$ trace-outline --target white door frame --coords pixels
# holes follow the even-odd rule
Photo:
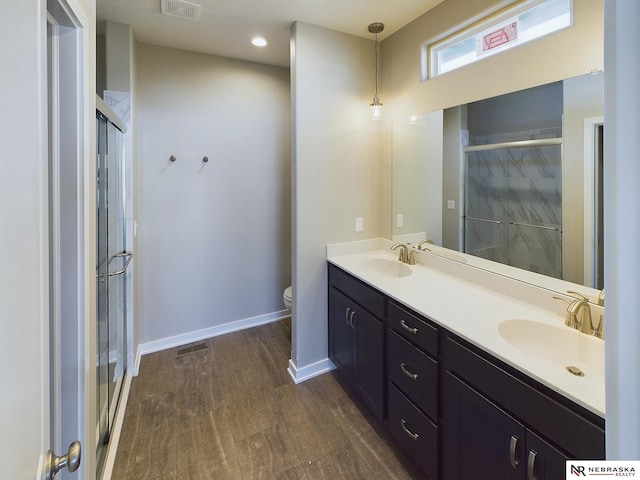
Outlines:
[[[71,478],[95,478],[95,445],[89,427],[95,419],[95,371],[88,359],[95,354],[95,312],[95,254],[91,248],[95,239],[92,200],[95,196],[95,182],[91,182],[95,157],[95,4],[90,0],[22,0],[18,2],[3,2],[4,25],[0,32],[0,60],[4,74],[0,76],[0,94],[3,112],[0,118],[0,142],[4,159],[0,184],[3,200],[0,204],[0,315],[3,331],[0,341],[0,359],[5,367],[0,374],[0,431],[0,449],[9,460],[3,467],[2,477],[16,480],[42,478],[42,459],[49,448],[55,427],[51,422],[51,360],[51,342],[54,338],[50,326],[50,228],[47,80],[47,5],[63,5],[77,22],[76,56],[78,64],[74,70],[77,81],[75,117],[77,175],[75,182],[78,242],[76,255],[79,301],[77,324],[82,327],[72,349],[79,367],[76,397],[83,410],[77,413],[79,438],[84,440],[82,466],[86,474],[72,474]]]
[[[596,127],[604,124],[604,116],[584,118],[584,236],[584,285],[594,287],[595,281],[596,239],[597,237],[595,217],[596,213],[596,193],[595,189],[596,175],[596,149],[597,145],[596,140]]]
[[[53,190],[51,195],[52,229],[50,241],[52,258],[53,306],[58,305],[51,318],[51,373],[53,378],[51,385],[51,438],[55,454],[65,454],[70,442],[76,439],[82,442],[82,462],[77,473],[62,472],[55,478],[84,479],[90,480],[96,478],[96,382],[95,359],[96,352],[95,267],[95,18],[95,7],[83,0],[40,0],[50,9],[49,13],[58,22],[59,97],[52,103],[57,111],[59,140],[54,158],[51,183]]]

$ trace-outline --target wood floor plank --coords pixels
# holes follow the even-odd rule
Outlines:
[[[286,320],[205,340],[207,348],[180,357],[176,353],[189,345],[147,355],[142,358],[139,376],[133,379],[113,473],[112,480],[219,480],[280,479],[284,480],[347,479],[383,480],[419,478],[381,433],[369,424],[367,415],[363,414],[331,373],[295,385],[286,371],[290,354],[290,320]]]
[[[305,470],[309,480],[368,480],[372,478],[372,474],[363,460],[357,454],[351,445],[348,445],[317,461],[305,466]]]
[[[301,461],[299,456],[284,424],[280,423],[241,440],[236,443],[238,454],[242,460],[240,464],[244,479],[269,479],[280,478],[284,476],[289,477],[295,472],[295,468],[301,466]],[[302,478],[307,477],[303,469]]]

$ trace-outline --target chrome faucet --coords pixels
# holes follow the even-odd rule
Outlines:
[[[564,301],[568,303],[567,311],[565,321],[565,325],[578,330],[586,334],[598,336],[597,333],[601,326],[602,322],[595,328],[593,324],[589,302],[587,297],[577,292],[571,291],[566,292],[574,299],[572,300],[562,297],[555,296],[552,298]]]

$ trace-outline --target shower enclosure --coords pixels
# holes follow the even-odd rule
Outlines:
[[[465,252],[477,256],[557,278],[562,278],[562,138],[552,138],[479,145],[465,148],[466,163],[465,188]]]
[[[124,133],[126,129],[122,121],[98,98],[98,108],[96,114],[97,141],[96,176],[97,189],[96,202],[97,255],[96,260],[97,266],[96,271],[97,367],[97,453],[98,477],[101,474],[119,400],[124,377],[128,367],[126,349],[127,317],[129,313],[131,273],[130,263],[132,259],[127,228],[128,190],[130,170],[126,166]]]

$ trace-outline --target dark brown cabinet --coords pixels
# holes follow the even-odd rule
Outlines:
[[[522,423],[484,396],[450,373],[447,373],[444,382],[445,421],[447,426],[443,440],[445,456],[444,461],[444,477],[455,479],[485,479],[552,480],[565,478],[565,463],[569,456],[538,436],[527,428]]]
[[[387,376],[388,416],[386,425],[400,446],[412,457],[429,479],[439,479],[438,412],[439,398],[438,329],[421,316],[390,300],[388,304],[387,333]]]
[[[400,447],[411,457],[429,479],[487,479],[552,480],[564,478],[566,459],[605,459],[604,420],[438,325],[333,265],[329,265],[329,357],[377,418],[383,422]]]
[[[579,414],[577,406],[572,410],[538,386],[519,378],[505,365],[456,338],[448,337],[445,342],[444,355],[446,372],[443,381],[443,422],[445,426],[442,442],[444,478],[461,479],[474,478],[483,479],[498,478],[528,480],[552,480],[565,478],[565,461],[571,458],[604,459],[604,423]]]
[[[384,297],[356,279],[334,268],[329,269],[329,356],[348,383],[358,392],[360,398],[370,409],[377,419],[382,421],[384,412],[384,325],[381,319],[384,315]],[[348,296],[349,291],[353,297]],[[381,318],[376,318],[375,314]]]

